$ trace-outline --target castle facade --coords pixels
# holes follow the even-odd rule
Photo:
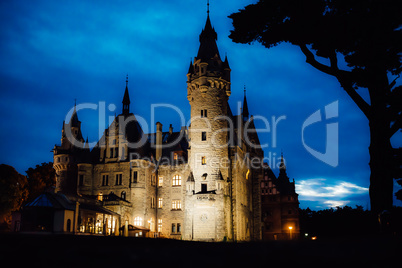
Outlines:
[[[163,237],[187,240],[212,241],[243,241],[258,240],[262,239],[261,214],[261,181],[264,175],[263,160],[263,153],[253,122],[253,117],[249,115],[246,96],[244,98],[242,110],[237,116],[233,114],[228,103],[231,92],[230,75],[231,71],[227,57],[222,61],[217,45],[217,34],[213,28],[208,14],[205,26],[199,37],[200,44],[197,56],[191,61],[187,75],[187,97],[191,107],[191,124],[176,131],[170,126],[168,130],[158,122],[155,133],[144,133],[134,114],[130,112],[130,99],[127,81],[122,103],[122,112],[105,131],[102,137],[94,148],[90,149],[81,132],[81,124],[75,109],[68,123],[63,122],[61,145],[54,146],[54,167],[56,171],[56,191],[69,196],[77,195],[83,200],[96,199],[101,206],[119,217],[94,212],[89,214],[79,213],[76,229],[84,232],[117,234],[119,227],[127,230],[129,225],[141,234],[145,231],[149,237]]]

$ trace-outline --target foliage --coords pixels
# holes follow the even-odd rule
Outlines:
[[[43,163],[40,165],[38,165],[34,168],[30,168],[26,171],[28,182],[29,196],[28,200],[31,201],[42,193],[45,189],[50,187],[55,186],[55,171],[53,167],[53,163],[49,162],[47,163]]]
[[[332,76],[336,77],[341,86],[369,120],[370,132],[370,189],[371,207],[376,213],[392,208],[392,178],[398,179],[402,177],[400,162],[402,151],[391,147],[390,138],[402,128],[402,87],[396,84],[402,70],[401,56],[402,52],[402,17],[398,8],[400,3],[396,0],[271,0],[261,0],[257,3],[247,6],[242,10],[229,16],[233,21],[234,29],[229,36],[234,42],[245,43],[259,42],[269,49],[283,42],[288,42],[299,47],[306,58],[306,62],[318,70]],[[366,89],[369,94],[369,100],[364,99],[358,89]],[[343,59],[347,66],[340,64],[339,58]],[[394,79],[391,83],[388,78]]]
[[[0,168],[0,223],[4,223],[8,224],[11,219],[11,212],[19,209],[21,205],[28,195],[27,185],[27,181],[26,177],[18,173],[13,167],[1,163]]]
[[[368,234],[378,231],[377,224],[377,217],[370,212],[363,210],[363,206],[356,206],[356,208],[346,206],[344,207],[338,207],[335,209],[332,208],[318,211],[313,211],[308,208],[300,210],[300,221],[302,234],[307,233],[311,235],[326,236],[340,236]]]
[[[383,213],[380,217],[371,211],[364,210],[362,206],[357,206],[354,208],[347,206],[343,207],[339,207],[316,211],[313,211],[308,208],[306,209],[300,209],[300,216],[301,234],[307,233],[311,236],[330,237],[340,237],[364,235],[383,233],[401,234],[402,214],[402,207],[394,207],[389,211]]]

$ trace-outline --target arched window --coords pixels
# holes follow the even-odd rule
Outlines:
[[[172,182],[172,186],[181,186],[181,176],[177,175],[176,174],[173,178]]]
[[[99,201],[103,201],[103,194],[101,191],[98,195],[98,199]]]
[[[121,199],[126,200],[126,193],[127,192],[123,191],[121,193]]]
[[[134,225],[137,226],[143,226],[143,219],[140,217],[135,217],[134,220]]]

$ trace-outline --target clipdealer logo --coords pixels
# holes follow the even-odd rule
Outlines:
[[[325,152],[320,152],[312,148],[306,144],[305,139],[304,132],[306,128],[316,123],[323,121],[321,109],[316,111],[307,118],[304,122],[302,126],[302,143],[305,149],[312,155],[319,160],[333,167],[337,167],[339,163],[339,122],[327,123],[326,126],[326,141]],[[325,121],[333,118],[338,118],[338,112],[339,110],[338,105],[338,101],[334,101],[324,107]]]

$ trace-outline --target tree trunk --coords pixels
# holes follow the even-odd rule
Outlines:
[[[379,213],[384,210],[388,210],[392,208],[393,198],[393,180],[391,156],[391,152],[392,148],[388,137],[386,131],[390,128],[383,125],[387,121],[383,116],[383,118],[375,116],[376,119],[370,119],[370,145],[369,149],[370,155],[370,167],[371,171],[370,180],[370,186],[369,190],[371,205],[371,210],[376,213]]]
[[[374,87],[369,89],[371,104],[371,109],[369,117],[370,137],[370,145],[369,149],[370,157],[370,167],[371,171],[370,180],[370,187],[369,191],[371,204],[371,210],[376,213],[391,209],[393,201],[393,184],[392,161],[392,148],[389,135],[390,129],[390,121],[387,109],[387,94],[388,80],[386,76],[386,72],[379,72],[377,68],[376,77],[378,79],[374,79]]]

